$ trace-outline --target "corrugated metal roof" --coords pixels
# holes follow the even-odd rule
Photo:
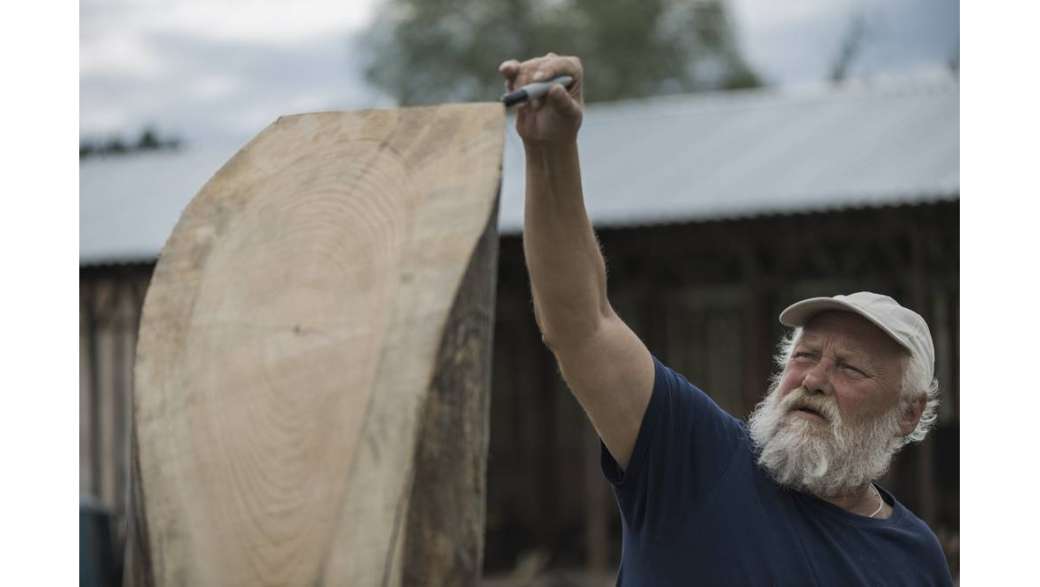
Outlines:
[[[80,165],[80,264],[88,264],[146,260],[157,257],[185,207],[214,173],[244,145],[245,141],[239,144],[212,145],[175,152],[159,152],[128,156],[89,159]]]
[[[864,82],[787,90],[772,89],[690,95],[589,106],[580,136],[584,191],[589,215],[598,227],[711,220],[765,214],[802,212],[851,207],[915,203],[959,197],[959,83],[954,77],[934,77]],[[210,176],[246,142],[242,143],[187,150],[178,154],[159,154],[88,161],[81,165],[81,263],[111,262],[156,257],[184,207]],[[505,149],[500,224],[502,232],[519,232],[523,216],[523,159],[521,143],[510,122]]]
[[[704,220],[764,214],[905,203],[958,196],[959,190],[959,85],[955,79],[932,78],[810,88],[797,91],[765,90],[673,97],[589,108],[581,133],[581,159],[585,197],[590,217],[597,226]],[[507,145],[501,221],[503,230],[518,229],[522,221],[523,147],[513,132]]]

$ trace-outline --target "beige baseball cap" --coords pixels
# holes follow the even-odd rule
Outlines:
[[[934,375],[934,350],[933,341],[927,323],[919,314],[901,305],[891,297],[871,292],[861,291],[852,294],[810,298],[794,303],[781,312],[779,319],[782,324],[789,327],[803,326],[814,316],[822,311],[835,310],[852,312],[861,316],[873,323],[918,359],[928,368],[929,381]]]

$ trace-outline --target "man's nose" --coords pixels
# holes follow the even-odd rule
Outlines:
[[[814,365],[806,372],[802,383],[807,392],[814,394],[822,394],[826,395],[831,393],[831,387],[828,367],[825,360],[821,360]]]

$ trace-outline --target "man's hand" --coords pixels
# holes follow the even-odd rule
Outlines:
[[[555,83],[545,97],[519,106],[516,117],[517,132],[527,144],[574,142],[582,121],[583,105],[582,93],[583,73],[581,62],[577,57],[562,57],[549,52],[546,56],[520,62],[514,59],[503,62],[498,70],[505,79],[507,91],[513,91],[529,83],[549,80],[557,76],[570,75],[574,80],[569,89]]]

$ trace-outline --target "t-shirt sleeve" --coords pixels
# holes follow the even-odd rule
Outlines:
[[[742,443],[748,442],[743,426],[739,421],[721,409],[702,391],[654,357],[655,376],[652,394],[644,415],[628,467],[624,471],[601,442],[601,464],[604,474],[614,487],[622,514],[630,530],[663,533],[667,527],[677,522],[700,500],[707,496],[727,470]]]

